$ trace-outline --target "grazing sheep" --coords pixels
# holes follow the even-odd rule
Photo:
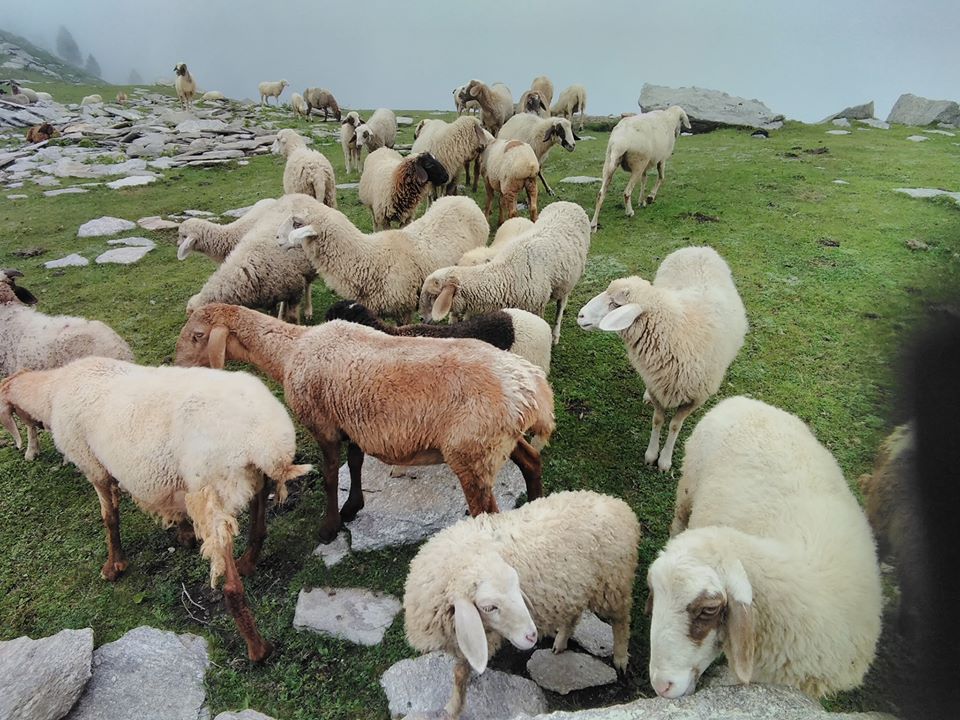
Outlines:
[[[30,104],[33,104],[39,101],[39,94],[35,91],[29,88],[23,87],[19,87],[19,94],[26,96]]]
[[[578,84],[574,84],[562,91],[556,103],[550,110],[551,116],[561,116],[566,118],[572,122],[575,113],[580,112],[579,125],[579,130],[583,130],[583,121],[585,113],[587,99],[587,95],[585,87]]]
[[[382,147],[370,154],[365,163],[359,184],[358,193],[360,202],[371,210],[375,230],[386,230],[395,222],[401,227],[410,222],[416,209],[427,196],[432,185],[438,187],[446,184],[449,176],[443,166],[429,153],[412,154],[406,158],[391,148]]]
[[[260,95],[260,101],[261,107],[271,97],[275,98],[275,104],[279,105],[279,97],[285,88],[289,83],[285,80],[279,81],[267,81],[259,83],[258,88]]]
[[[50,139],[60,136],[60,132],[49,123],[45,122],[41,124],[32,126],[26,133],[26,141],[29,143],[35,143],[44,142]]]
[[[260,662],[271,652],[271,646],[262,638],[245,600],[241,575],[253,573],[266,533],[265,516],[269,490],[265,476],[276,482],[278,500],[286,498],[285,482],[310,472],[311,465],[294,465],[295,429],[286,411],[262,382],[247,373],[165,367],[143,367],[107,357],[82,358],[58,369],[22,372],[0,384],[0,419],[15,414],[31,426],[41,422],[52,434],[57,448],[84,473],[98,494],[107,537],[108,557],[100,573],[107,581],[115,581],[128,565],[120,541],[119,507],[121,490],[125,490],[144,511],[159,518],[166,525],[192,525],[202,542],[202,554],[210,560],[212,587],[223,574],[225,603],[247,645],[248,658]],[[251,510],[250,538],[246,552],[238,563],[233,558],[233,540],[238,530],[237,516],[248,503]]]
[[[571,152],[575,149],[576,141],[580,139],[573,130],[570,121],[565,118],[540,118],[524,112],[509,119],[500,130],[497,139],[516,140],[525,142],[531,146],[536,154],[541,169],[539,175],[545,189],[551,196],[556,195],[544,178],[542,170],[546,157],[553,146],[559,143],[566,151]]]
[[[314,109],[323,110],[325,123],[328,119],[328,117],[331,113],[338,123],[341,121],[341,110],[334,96],[329,90],[318,88],[308,88],[304,91],[303,96],[308,108],[308,116]]]
[[[348,174],[355,170],[359,171],[360,167],[360,153],[356,143],[356,128],[364,123],[357,112],[352,111],[347,113],[342,122],[340,138],[344,157],[345,170]]]
[[[859,686],[872,660],[880,631],[881,585],[870,529],[835,460],[799,418],[756,400],[735,396],[720,403],[699,422],[687,442],[670,541],[647,570],[651,613],[650,680],[658,695],[674,699],[693,692],[699,677],[723,650],[735,681],[791,685],[816,698]]]
[[[539,94],[541,100],[545,105],[549,117],[549,108],[552,103],[554,91],[554,87],[552,81],[545,75],[535,77],[531,84],[530,89]]]
[[[175,82],[175,88],[183,109],[189,109],[197,89],[196,82],[188,70],[185,63],[180,63],[173,68],[176,75]]]
[[[481,107],[480,120],[483,126],[495,136],[504,122],[514,114],[514,109],[511,92],[507,86],[501,83],[495,83],[491,87],[478,80],[471,80],[460,96],[465,102],[472,99],[477,101]]]
[[[602,180],[591,225],[595,231],[598,226],[598,216],[613,176],[618,167],[622,167],[631,174],[624,191],[625,212],[628,217],[633,217],[632,196],[635,184],[640,181],[640,207],[654,202],[658,191],[664,179],[666,161],[672,154],[676,140],[683,128],[690,128],[689,118],[680,106],[672,106],[664,110],[658,110],[624,118],[615,126],[609,138],[602,174]],[[659,175],[648,197],[645,192],[647,171],[655,166]]]
[[[81,106],[84,106],[98,104],[103,104],[103,97],[99,94],[92,94],[83,97],[80,103]]]
[[[455,196],[461,168],[465,168],[481,154],[488,141],[480,122],[474,117],[463,116],[451,123],[436,121],[425,122],[421,125],[419,135],[415,140],[411,153],[429,152],[443,165],[449,175],[449,181],[446,187],[446,194]],[[475,173],[474,180],[474,190],[476,190],[477,177]]]
[[[53,100],[52,94],[42,91],[36,92],[38,102],[43,101],[49,102]]]
[[[367,235],[358,230],[347,217],[338,211],[317,205],[309,212],[291,216],[276,232],[277,243],[285,247],[301,247],[330,289],[345,298],[355,298],[379,315],[389,315],[406,323],[416,307],[418,291],[425,277],[438,268],[454,262],[465,252],[484,243],[489,233],[489,226],[482,212],[472,199],[452,197],[437,200],[422,217],[399,230],[387,230]]]
[[[200,100],[205,102],[226,100],[226,96],[222,92],[218,91],[209,91],[204,93]]]
[[[472,266],[487,263],[494,257],[512,240],[532,227],[534,223],[530,219],[518,216],[507,220],[501,224],[495,235],[493,242],[488,246],[476,248],[465,253],[456,264],[459,266]]]
[[[294,129],[284,128],[279,131],[271,148],[273,153],[283,155],[286,159],[283,177],[283,189],[285,194],[301,193],[312,196],[330,207],[336,208],[336,181],[332,165],[326,157],[318,151],[308,148],[304,139]]]
[[[453,90],[454,101],[458,116],[462,115],[465,112],[472,114],[478,114],[481,109],[479,104],[476,100],[468,99],[465,100],[463,94],[467,85],[461,85]]]
[[[480,674],[506,638],[520,651],[534,648],[539,637],[553,635],[553,652],[563,652],[583,611],[589,609],[612,622],[614,639],[613,664],[621,673],[627,668],[633,588],[638,557],[640,525],[635,514],[623,500],[587,491],[559,492],[506,513],[465,519],[429,538],[411,562],[405,586],[404,603],[406,636],[410,645],[421,652],[442,650],[456,657],[453,694],[445,709],[446,717],[457,719],[464,707],[471,668]]]
[[[589,222],[583,209],[574,203],[559,201],[546,207],[532,228],[517,237],[488,263],[471,267],[445,267],[430,274],[423,283],[419,303],[421,315],[437,321],[449,315],[458,318],[514,306],[542,316],[548,302],[556,300],[557,312],[553,333],[553,343],[558,344],[562,319],[569,296],[584,270],[590,243]]]
[[[530,89],[523,93],[518,104],[517,113],[530,113],[542,117],[550,117],[550,107],[553,96],[553,85],[547,76],[538,76],[532,81]]]
[[[290,101],[290,106],[295,116],[306,118],[309,116],[309,108],[303,98],[299,93],[292,93]]]
[[[657,462],[660,471],[670,470],[675,442],[685,419],[718,390],[728,368],[739,352],[748,326],[744,308],[728,265],[718,253],[709,247],[687,247],[673,252],[662,261],[652,284],[637,276],[613,280],[606,290],[590,300],[578,313],[578,323],[582,329],[619,332],[626,345],[629,359],[646,386],[645,399],[654,405],[653,425],[645,457],[647,464]],[[658,447],[666,410],[676,408],[663,448]]]
[[[327,497],[326,516],[320,535],[322,542],[334,540],[344,521],[350,521],[363,506],[361,471],[364,453],[389,464],[414,465],[445,463],[459,476],[471,515],[499,510],[492,491],[495,477],[509,456],[518,464],[527,484],[528,496],[535,498],[542,493],[540,452],[523,438],[529,431],[539,446],[548,440],[554,428],[552,392],[542,370],[523,359],[476,340],[417,337],[393,337],[368,327],[336,320],[309,329],[285,324],[275,319],[234,306],[218,305],[203,308],[188,320],[177,341],[176,364],[222,366],[228,360],[250,361],[283,386],[286,400],[299,420],[311,431],[322,449]],[[338,508],[338,471],[341,441],[348,441],[347,461],[351,477],[349,496],[342,509]]]
[[[360,170],[363,170],[364,161],[361,152],[366,149],[368,154],[382,147],[393,148],[397,132],[397,124],[395,114],[390,109],[380,108],[373,113],[366,122],[356,127],[356,137],[357,151],[360,158]]]
[[[485,212],[489,221],[492,211],[492,205],[495,194],[500,193],[500,201],[498,211],[498,227],[506,217],[512,218],[518,216],[517,203],[517,195],[522,190],[526,190],[530,212],[530,219],[535,222],[538,215],[537,199],[538,195],[537,178],[540,171],[539,163],[533,149],[527,144],[518,140],[495,140],[486,146],[482,155],[482,169],[486,190],[486,203]]]
[[[117,104],[124,105],[128,102],[128,97],[126,93],[122,90],[117,92],[115,99]]]
[[[179,260],[183,260],[192,252],[199,252],[220,265],[239,243],[245,234],[250,231],[267,211],[276,206],[278,200],[267,198],[259,201],[241,217],[228,224],[222,225],[200,218],[187,218],[178,226],[178,243],[177,256]],[[282,203],[297,203],[297,196],[290,196],[281,199]]]

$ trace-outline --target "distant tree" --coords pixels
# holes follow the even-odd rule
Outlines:
[[[140,84],[144,83],[141,76],[136,69],[131,69],[128,79],[128,84],[133,85]]]
[[[58,32],[57,39],[57,54],[75,66],[81,67],[83,63],[83,59],[78,46],[71,33],[66,27],[61,25]]]
[[[101,69],[97,60],[92,54],[88,54],[86,62],[84,66],[85,71],[89,74],[99,78],[101,77]]]

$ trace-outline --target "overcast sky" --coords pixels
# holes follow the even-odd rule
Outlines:
[[[642,83],[702,86],[757,99],[791,118],[812,122],[852,104],[875,100],[877,116],[884,118],[900,93],[910,92],[932,98],[960,100],[960,0],[766,0],[692,0],[653,3],[636,0],[422,0],[296,0],[267,3],[260,0],[49,0],[42,3],[5,1],[0,26],[52,49],[61,22],[72,32],[83,54],[94,53],[108,81],[125,82],[132,67],[147,81],[171,76],[174,63],[185,60],[203,90],[219,90],[231,97],[256,97],[259,81],[287,79],[296,92],[310,86],[327,87],[345,108],[452,109],[452,89],[474,77],[511,86],[515,101],[536,74],[548,74],[558,91],[573,82],[587,86],[588,112],[602,114],[636,110]]]

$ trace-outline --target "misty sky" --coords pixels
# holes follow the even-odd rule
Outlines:
[[[900,93],[908,92],[936,99],[960,99],[960,2],[956,0],[828,0],[747,2],[736,0],[690,0],[656,3],[625,0],[525,0],[469,2],[454,0],[365,0],[265,2],[252,0],[46,0],[41,4],[9,1],[0,16],[0,26],[52,49],[59,23],[69,27],[83,54],[94,53],[108,81],[125,82],[132,67],[147,81],[171,76],[174,63],[185,60],[203,90],[219,90],[231,97],[256,97],[259,81],[287,79],[296,92],[313,85],[330,88],[344,108],[453,109],[451,89],[473,78],[508,83],[516,100],[535,75],[547,73],[558,90],[576,81],[588,87],[588,113],[602,114],[635,111],[642,83],[701,86],[758,99],[791,118],[813,122],[848,105],[875,100],[877,116],[884,118]]]

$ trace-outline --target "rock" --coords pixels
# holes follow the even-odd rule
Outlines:
[[[57,177],[70,177],[93,178],[116,175],[145,174],[146,161],[142,159],[131,159],[124,162],[112,164],[86,164],[67,158],[61,158],[53,167],[50,172]]]
[[[59,720],[64,717],[80,696],[91,675],[91,662],[93,654],[93,630],[87,628],[79,630],[66,629],[52,636],[35,640],[25,636],[0,643],[0,718],[14,720]]]
[[[93,675],[77,705],[66,720],[142,720],[146,718],[162,718],[166,720],[195,720],[206,718],[204,676],[209,663],[206,640],[193,634],[177,634],[142,626],[128,632],[117,641],[105,644],[95,651],[93,657]]]
[[[848,185],[849,183],[850,182],[840,179],[836,179],[832,181],[834,184],[843,185]]]
[[[341,183],[336,185],[336,189],[341,190],[352,189],[356,189],[360,186],[358,182],[349,182],[347,183]]]
[[[672,105],[679,105],[684,108],[696,132],[706,132],[722,127],[738,127],[776,129],[782,126],[784,116],[773,112],[760,101],[736,97],[723,92],[695,87],[672,88],[645,83],[638,102],[643,112],[659,109],[664,109]]]
[[[920,135],[912,135],[906,137],[906,140],[914,142],[922,142],[930,140],[927,136]]]
[[[156,247],[155,241],[142,237],[131,237],[129,238],[114,239],[106,241],[108,245],[122,245],[130,247],[146,247],[152,249]]]
[[[850,131],[846,130],[829,130],[825,132],[827,133],[825,134],[835,135],[850,135],[851,133]]]
[[[926,98],[907,93],[900,96],[894,105],[887,119],[887,123],[917,126],[923,126],[938,122],[954,124],[960,123],[960,107],[957,102],[944,100],[930,100]]]
[[[252,709],[247,709],[239,712],[223,712],[217,715],[213,720],[273,720],[275,719]]]
[[[406,126],[411,126],[413,123],[413,118],[405,116],[396,116],[396,121],[397,125],[401,127]]]
[[[214,213],[206,211],[191,209],[185,210],[182,214],[189,217],[202,218],[208,218],[215,217]]]
[[[133,264],[139,261],[149,252],[154,248],[151,247],[124,247],[106,251],[95,259],[96,264],[121,264],[126,265]]]
[[[610,657],[613,653],[613,636],[612,627],[587,609],[582,615],[571,638],[585,650],[592,655],[600,657]]]
[[[838,119],[854,119],[861,120],[873,118],[875,110],[873,101],[868,102],[860,105],[852,106],[846,108],[825,118],[821,123],[826,123]]]
[[[584,176],[570,176],[560,180],[559,183],[570,184],[589,184],[602,182],[602,179],[598,177]]]
[[[89,264],[89,260],[78,254],[74,253],[59,259],[48,261],[44,263],[44,267],[48,269],[76,266],[85,266]]]
[[[832,120],[832,124],[839,127],[850,127],[851,125],[848,119],[844,118],[837,118]]]
[[[467,516],[466,502],[458,479],[446,465],[421,466],[409,469],[416,477],[390,478],[390,467],[367,455],[363,465],[364,507],[348,525],[351,535],[351,549],[356,552],[416,543]],[[506,510],[515,507],[519,495],[525,491],[525,483],[515,464],[508,461],[497,477],[494,491],[500,510]],[[339,470],[339,498],[341,506],[346,499],[350,484],[348,467],[345,463]]]
[[[109,216],[105,216],[100,218],[88,221],[79,227],[78,232],[78,237],[82,238],[103,236],[116,234],[124,231],[135,229],[136,224],[127,220]]]
[[[79,187],[69,187],[60,189],[44,191],[43,196],[56,196],[68,194],[79,194],[88,193],[87,189]]]
[[[179,227],[179,223],[163,219],[159,216],[150,216],[139,219],[137,223],[142,229],[153,230],[173,229]]]
[[[28,195],[24,194],[11,194],[6,196],[8,200],[14,200],[25,199],[29,197]],[[48,191],[43,194],[46,194],[51,191]]]
[[[300,590],[293,623],[296,629],[314,631],[362,645],[371,646],[379,644],[401,607],[400,601],[392,596],[374,592],[361,588],[319,588],[308,591]]]
[[[314,550],[313,555],[321,557],[326,567],[330,568],[334,566],[344,559],[350,552],[349,544],[345,533],[340,532],[337,536],[331,543],[318,545]]]
[[[243,207],[230,210],[221,213],[221,215],[229,217],[238,218],[243,216],[253,208],[253,205]]]
[[[132,176],[106,183],[106,186],[112,189],[118,189],[130,187],[146,185],[155,182],[159,177],[153,173],[149,175]]]
[[[432,713],[443,708],[452,693],[454,659],[445,653],[433,652],[414,659],[405,659],[393,665],[381,676],[380,683],[388,699],[391,717],[396,718],[405,716],[410,720],[418,714]],[[509,720],[521,714],[534,715],[545,712],[547,708],[544,692],[531,680],[488,668],[482,675],[472,674],[467,690],[465,703],[460,720]]]
[[[957,135],[955,133],[944,130],[938,129],[928,129],[923,131],[924,133],[931,134],[935,134],[952,137],[954,137]]]
[[[867,119],[861,119],[857,121],[861,123],[877,129],[883,129],[885,130],[890,128],[890,123],[873,118],[869,118]]]
[[[906,244],[908,248],[915,251],[924,250],[930,250],[929,245],[921,240],[911,238],[906,240]]]
[[[215,119],[195,119],[191,118],[183,121],[176,125],[175,131],[180,134],[207,131],[218,131],[227,129],[227,124],[221,120]]]
[[[591,656],[569,650],[555,655],[549,648],[535,651],[527,663],[527,670],[533,680],[543,688],[564,695],[573,691],[610,684],[616,681],[617,674],[614,668]]]
[[[944,195],[950,197],[960,205],[960,192],[952,192],[939,189],[923,188],[897,188],[893,191],[905,194],[913,198],[930,198]]]
[[[61,184],[60,181],[55,178],[51,177],[47,177],[41,176],[32,180],[36,185],[45,187],[58,186]]]

